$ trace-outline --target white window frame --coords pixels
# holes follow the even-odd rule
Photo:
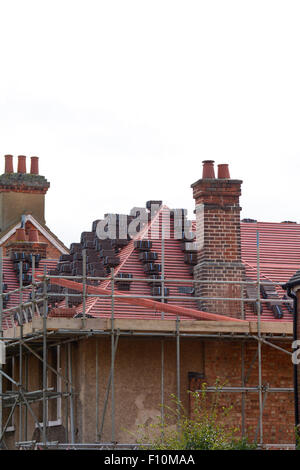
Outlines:
[[[58,398],[52,400],[56,400],[57,404],[57,419],[48,421],[49,409],[49,400],[47,400],[46,415],[47,413],[47,427],[49,427],[58,426],[62,424],[62,399],[60,395]],[[57,350],[57,365],[56,369],[59,374],[61,374],[61,347],[62,346],[58,345],[56,346]],[[62,387],[62,380],[61,375],[56,375],[56,388],[58,393],[61,393]],[[36,428],[41,427],[43,428],[43,422],[39,422],[39,425],[36,422],[35,426]],[[48,389],[49,373],[51,372],[49,368],[48,367],[47,374],[47,387]]]

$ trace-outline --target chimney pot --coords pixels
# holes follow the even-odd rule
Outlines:
[[[5,155],[5,173],[13,173],[13,156],[11,155]]]
[[[16,229],[16,236],[15,240],[18,241],[26,241],[26,233],[24,228],[20,228]]]
[[[201,163],[203,163],[203,170],[202,179],[213,179],[215,178],[214,165],[214,161],[212,160],[205,160]]]
[[[39,173],[39,158],[35,156],[32,156],[31,159],[31,168],[30,173],[38,175]]]
[[[228,164],[219,164],[218,167],[218,178],[221,179],[230,179],[229,167]]]
[[[18,157],[18,173],[26,173],[26,156],[21,155],[19,156]]]
[[[30,229],[29,232],[29,242],[39,242],[38,231],[35,229]]]

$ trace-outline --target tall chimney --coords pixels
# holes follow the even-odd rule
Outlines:
[[[31,166],[30,173],[38,175],[39,173],[39,158],[35,156],[32,156],[31,159]]]
[[[26,213],[31,213],[36,220],[43,224],[45,223],[45,195],[47,192],[50,184],[45,177],[39,174],[38,156],[31,157],[31,161],[30,174],[26,172],[26,157],[22,155],[18,156],[17,172],[14,173],[13,164],[13,159],[12,155],[5,155],[5,173],[0,176],[0,231],[4,232],[6,230]]]
[[[196,293],[198,297],[208,297],[241,298],[243,288],[237,283],[244,279],[244,267],[241,260],[240,221],[240,211],[239,198],[241,194],[241,187],[242,181],[230,179],[228,166],[222,165],[219,169],[218,179],[208,178],[206,172],[204,177],[191,185],[196,205],[196,214],[197,264],[194,269],[194,276],[196,280],[203,281],[213,280],[218,281],[236,281],[236,284],[210,284],[206,282],[196,284]],[[241,301],[228,301],[204,300],[199,302],[199,308],[208,311],[235,317],[241,317]]]
[[[18,157],[18,168],[17,172],[20,173],[26,173],[26,156],[21,155],[19,156]]]
[[[5,155],[5,173],[13,173],[13,156],[11,155]]]

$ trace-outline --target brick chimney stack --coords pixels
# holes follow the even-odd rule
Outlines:
[[[196,206],[196,233],[198,249],[198,263],[194,269],[194,279],[206,281],[212,280],[219,281],[233,281],[237,284],[211,284],[203,282],[196,285],[196,296],[207,297],[241,298],[242,288],[238,282],[244,280],[244,267],[241,260],[240,215],[241,208],[239,204],[239,198],[241,194],[241,180],[230,179],[229,169],[227,164],[218,165],[218,179],[214,175],[213,161],[205,160],[203,164],[203,177],[191,185]],[[201,300],[198,307],[204,310],[233,317],[241,317],[241,301],[211,300]]]
[[[30,213],[39,221],[43,224],[45,223],[45,195],[50,185],[44,176],[39,175],[38,161],[38,157],[31,157],[31,166],[30,173],[26,173],[26,156],[22,155],[18,156],[17,172],[14,172],[13,165],[13,155],[5,155],[5,171],[0,177],[0,231],[4,231],[13,224],[18,222],[23,214]]]

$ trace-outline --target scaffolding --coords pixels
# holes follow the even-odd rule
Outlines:
[[[257,328],[255,333],[240,331],[190,332],[184,331],[184,321],[177,315],[175,321],[175,331],[122,331],[116,327],[115,303],[120,297],[115,291],[116,282],[121,280],[112,267],[110,277],[87,277],[86,266],[86,253],[83,249],[83,276],[52,276],[48,274],[45,267],[43,275],[36,281],[34,260],[32,268],[32,285],[23,286],[21,275],[19,288],[12,292],[19,294],[19,304],[3,311],[3,294],[3,255],[0,247],[0,338],[5,342],[7,354],[19,359],[18,380],[13,376],[6,373],[0,364],[0,447],[6,449],[5,435],[16,409],[19,409],[18,435],[15,440],[15,447],[21,449],[124,449],[138,449],[138,444],[121,444],[116,442],[115,401],[115,359],[120,337],[155,337],[161,340],[161,363],[160,388],[161,418],[164,422],[165,368],[165,340],[170,337],[175,341],[176,361],[176,396],[179,402],[182,393],[180,378],[181,340],[186,338],[233,340],[241,341],[241,385],[236,387],[222,387],[222,393],[232,393],[241,394],[241,420],[243,437],[246,431],[245,404],[246,393],[257,393],[259,413],[255,437],[260,448],[293,448],[293,444],[269,444],[263,441],[263,411],[268,394],[287,392],[292,394],[295,389],[287,387],[272,388],[263,384],[262,375],[262,345],[265,344],[285,354],[293,354],[275,342],[291,342],[291,333],[267,333],[262,330],[262,304],[273,300],[261,298],[261,281],[259,259],[259,238],[257,238],[257,279],[252,281],[240,281],[242,295],[238,298],[184,296],[185,300],[239,301],[241,306],[241,318],[245,320],[245,302],[257,302]],[[74,403],[76,388],[74,383],[72,349],[74,343],[88,337],[100,338],[104,336],[110,338],[110,368],[101,415],[99,411],[99,376],[98,341],[96,341],[96,383],[95,412],[96,418],[95,441],[87,443],[76,442],[75,427],[75,408]],[[81,324],[80,329],[64,328],[49,331],[48,305],[51,294],[47,290],[47,285],[54,278],[82,281],[83,294]],[[49,441],[47,437],[48,415],[48,404],[51,399],[64,399],[66,404],[66,442]],[[88,329],[87,301],[89,297],[109,298],[111,303],[110,329]],[[234,281],[170,279],[165,276],[165,255],[164,236],[162,236],[162,249],[161,296],[151,297],[165,303],[164,288],[168,283],[219,284],[238,284]],[[28,355],[34,356],[42,365],[42,388],[34,391],[27,391],[28,377]],[[55,369],[48,361],[49,352],[53,346],[64,345],[66,354],[66,364],[65,371]],[[109,279],[112,288],[106,295],[88,294],[87,281],[100,281]],[[16,338],[7,337],[3,328],[3,321],[10,317],[13,323],[16,314],[20,325]],[[256,353],[247,372],[245,366],[245,341],[257,343]],[[28,417],[29,413],[40,433],[42,441],[28,440]],[[111,442],[103,442],[103,430],[107,412],[110,398]],[[64,390],[55,390],[48,386],[47,375],[50,370],[64,385]],[[41,330],[23,333],[27,318],[33,320],[38,317],[41,322]],[[247,386],[248,375],[256,362],[258,370],[257,386]],[[244,289],[249,283],[257,288],[257,298],[245,298]],[[42,421],[33,410],[32,403],[40,402],[42,409]],[[12,384],[11,391],[3,391],[4,378]],[[27,290],[33,292],[29,301],[23,301],[23,294]],[[136,282],[150,282],[149,278],[136,278],[130,280]],[[43,295],[37,298],[36,291],[42,285]],[[61,297],[68,306],[68,295],[66,291]],[[183,296],[169,296],[168,300],[177,299],[183,300]],[[9,411],[8,416],[4,421],[3,411],[7,407]],[[147,297],[130,294],[125,294],[130,298]],[[287,304],[293,301],[285,299],[276,302]],[[215,392],[217,387],[208,387],[207,392]],[[264,284],[282,285],[278,283],[264,281]],[[164,313],[161,312],[160,320],[165,321]],[[178,409],[178,427],[180,418],[180,409]],[[20,262],[20,271],[22,274],[22,262]]]

